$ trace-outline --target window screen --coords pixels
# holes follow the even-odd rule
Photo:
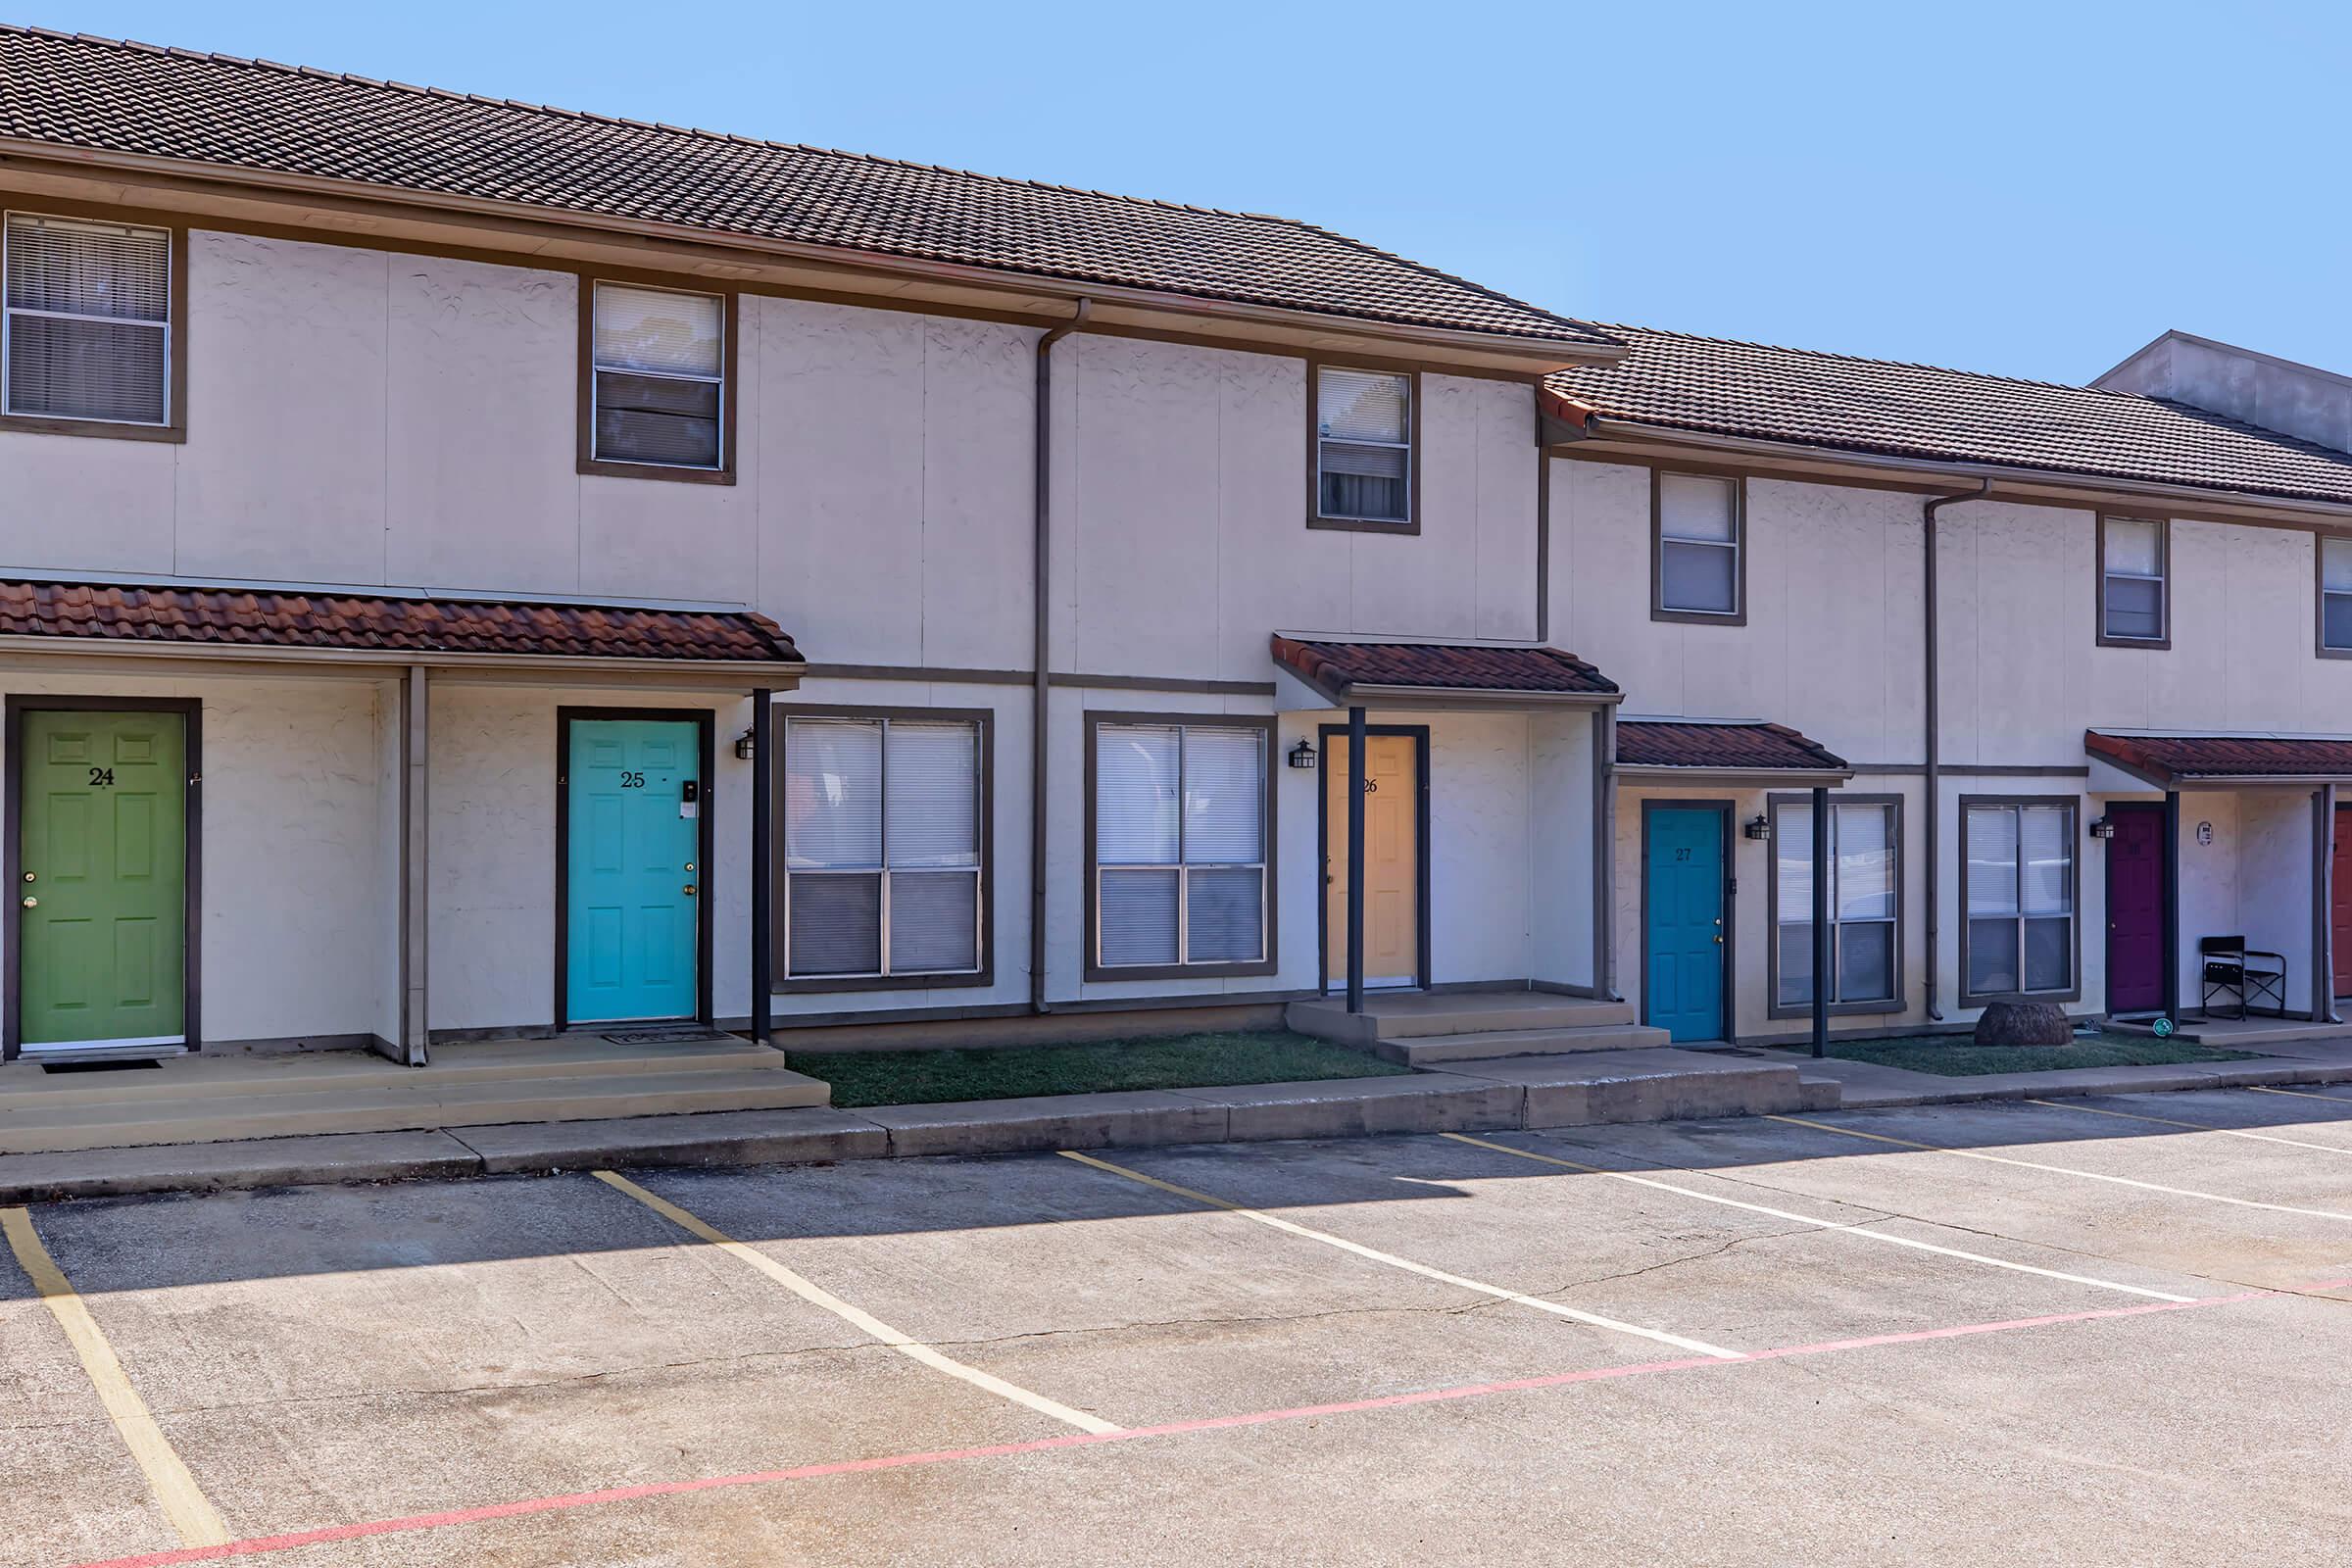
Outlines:
[[[7,414],[136,424],[169,422],[171,238],[164,230],[12,214],[6,220],[0,270],[5,275],[5,313],[0,315],[0,380]]]
[[[785,974],[790,978],[968,973],[979,969],[981,800],[979,724],[968,720],[796,716],[787,719],[783,788]]]
[[[714,469],[723,466],[721,405],[724,394],[724,301],[722,297],[602,283],[595,285],[593,342],[595,392],[592,454],[599,461]]]
[[[1318,513],[1323,518],[1400,523],[1410,522],[1411,379],[1404,375],[1325,368],[1317,369],[1318,477]]]
[[[1103,723],[1095,730],[1096,962],[1102,968],[1258,962],[1266,958],[1265,738],[1262,729],[1210,725]]]
[[[1896,813],[1892,803],[1839,803],[1830,810],[1831,1002],[1839,1004],[1892,1001],[1897,993]],[[1776,998],[1783,1007],[1808,1006],[1813,999],[1813,824],[1810,803],[1777,803],[1773,806],[1776,863]]]
[[[2068,992],[2074,988],[2075,807],[2071,804],[1969,806],[1964,827],[1966,858],[1967,992],[1982,997]]]
[[[2166,637],[2166,565],[2163,524],[2149,519],[2102,518],[2103,542],[2102,619],[2104,634],[2111,639],[2160,641]]]
[[[1662,472],[1656,478],[1658,515],[1657,605],[1660,610],[1685,612],[1735,615],[1740,612],[1739,584],[1740,519],[1737,482],[1721,477]]]
[[[2352,538],[2319,538],[2321,647],[2333,651],[2352,651]]]

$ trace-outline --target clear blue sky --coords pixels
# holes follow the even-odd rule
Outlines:
[[[1017,6],[929,3],[509,6],[430,0],[376,6],[228,0],[19,0],[8,19],[1142,195],[1307,219],[1571,315],[2062,380],[2084,380],[2171,325],[2352,373],[2346,121],[2352,8],[2252,4],[1643,5],[1368,4],[1304,11],[1272,4]]]

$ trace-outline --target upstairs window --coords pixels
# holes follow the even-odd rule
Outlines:
[[[2318,536],[2319,650],[2325,655],[2352,655],[2352,538]]]
[[[1316,366],[1312,369],[1313,419],[1317,441],[1314,521],[1345,526],[1408,527],[1413,523],[1413,376]]]
[[[787,981],[972,975],[982,968],[984,782],[982,768],[982,722],[978,717],[789,716],[784,724],[782,974]]]
[[[1653,619],[1739,624],[1744,622],[1743,482],[1731,477],[1653,470]]]
[[[2158,520],[2101,516],[2099,540],[2100,570],[2099,642],[2106,645],[2164,647],[2169,645],[2168,525]]]
[[[168,230],[10,213],[4,234],[5,310],[0,319],[0,410],[11,416],[134,426],[167,427],[172,421],[172,236]]]
[[[1092,721],[1089,791],[1093,803],[1089,863],[1092,924],[1089,971],[1097,979],[1144,977],[1155,972],[1228,973],[1270,966],[1268,755],[1272,733],[1265,722]]]
[[[591,339],[593,388],[587,458],[592,464],[718,472],[726,467],[725,431],[727,298],[720,296],[600,282],[593,284]]]

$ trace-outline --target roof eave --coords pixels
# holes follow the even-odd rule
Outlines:
[[[335,177],[290,174],[190,159],[165,158],[17,137],[0,137],[0,167],[15,163],[144,176],[137,186],[110,180],[115,200],[128,202],[132,191],[183,183],[281,206],[299,204],[366,218],[369,207],[469,220],[469,226],[616,235],[742,257],[813,264],[848,273],[951,284],[995,292],[1093,301],[1097,324],[1117,324],[1118,308],[1199,323],[1231,322],[1328,338],[1337,347],[1352,339],[1405,349],[1431,359],[1463,356],[1472,364],[1506,359],[1533,378],[1556,369],[1615,365],[1631,351],[1627,347],[1408,323],[1058,277],[1050,274],[929,260],[487,198],[442,194]],[[320,239],[366,240],[367,224],[317,223]],[[527,267],[538,248],[517,244],[515,265]],[[706,269],[714,277],[758,275]]]
[[[1348,683],[1337,687],[1333,700],[1341,706],[1428,709],[1522,709],[1530,707],[1615,707],[1626,700],[1622,692],[1564,692],[1518,689],[1413,686],[1366,683]],[[1313,682],[1321,690],[1323,682]]]
[[[1731,766],[1707,767],[1659,764],[1614,763],[1610,771],[1619,778],[1648,782],[1743,783],[1764,787],[1788,784],[1808,787],[1838,787],[1856,776],[1853,768],[1774,768]]]
[[[0,635],[0,656],[30,654],[46,657],[74,654],[131,660],[146,659],[207,662],[377,667],[386,671],[420,665],[435,669],[552,674],[558,672],[626,675],[698,675],[706,682],[796,688],[808,666],[801,661],[631,658],[563,655],[482,654],[447,651],[310,647],[157,639],[137,639],[76,634]]]
[[[2306,521],[2325,518],[2338,525],[2352,525],[2352,504],[2211,487],[2179,485],[2057,469],[1865,452],[1845,447],[1744,437],[1604,415],[1591,420],[1593,438],[1655,442],[1709,451],[1809,462],[1895,474],[1919,474],[1923,490],[1934,489],[1941,476],[1970,480],[1985,479],[2079,497],[2082,506],[2096,507],[2103,501],[2170,500],[2195,503],[2203,508],[2226,507]],[[2015,500],[2029,504],[2065,505],[2041,496],[1993,497],[1997,500]]]

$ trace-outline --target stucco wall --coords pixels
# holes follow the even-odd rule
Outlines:
[[[312,678],[215,679],[140,676],[11,675],[5,684],[11,693],[198,699],[203,703],[201,747],[201,1033],[211,1043],[291,1040],[343,1045],[395,1033],[384,957],[393,928],[395,890],[384,880],[383,828],[393,805],[385,795],[380,717],[389,692],[372,681]]]
[[[1593,987],[1594,775],[1594,722],[1590,712],[1578,710],[1562,714],[1539,714],[1529,720],[1531,769],[1529,864],[1531,883],[1530,978],[1556,984]]]

